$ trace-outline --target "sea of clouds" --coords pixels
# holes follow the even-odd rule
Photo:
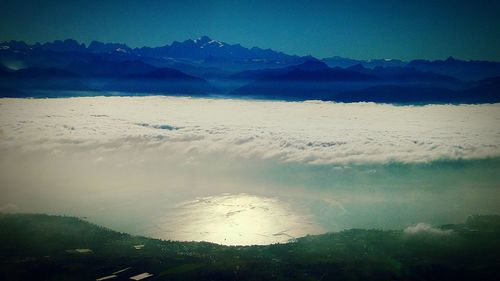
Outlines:
[[[192,154],[215,153],[227,153],[240,157],[267,159],[272,158],[284,162],[294,162],[314,164],[336,164],[402,162],[406,163],[423,162],[445,159],[475,159],[500,156],[500,104],[482,105],[457,105],[397,106],[384,104],[362,103],[346,104],[316,101],[302,102],[290,102],[214,99],[200,99],[173,97],[90,97],[85,98],[51,99],[1,99],[0,104],[0,148],[20,147],[25,150],[45,150],[62,151],[66,148],[92,150],[117,150],[144,147]]]
[[[403,106],[367,103],[347,104],[315,101],[294,102],[166,97],[82,97],[54,99],[0,99],[0,212],[36,212],[80,216],[117,230],[169,239],[207,240],[228,243],[271,243],[306,234],[354,227],[399,228],[424,221],[434,224],[461,222],[470,214],[499,213],[500,104]],[[233,234],[230,239],[204,227],[208,225],[234,226],[225,232]],[[279,224],[275,221],[286,216],[290,219]],[[258,233],[246,225],[260,226]],[[429,230],[421,226],[407,231]],[[264,223],[240,223],[257,220]]]

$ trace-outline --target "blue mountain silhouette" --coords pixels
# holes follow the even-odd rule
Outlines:
[[[319,60],[310,56],[296,56],[273,50],[254,47],[248,48],[215,40],[207,36],[157,47],[131,48],[125,44],[93,41],[87,46],[72,39],[60,40],[45,43],[27,44],[22,41],[12,41],[0,43],[0,96],[36,96],[31,92],[37,90],[66,91],[71,90],[114,91],[136,93],[206,95],[210,94],[299,100],[316,99],[348,101],[407,102],[419,103],[450,102],[500,102],[499,93],[500,62],[478,61],[465,61],[452,58],[434,61],[424,60],[403,61],[382,59],[362,60],[335,57]],[[65,94],[54,92],[56,96]]]

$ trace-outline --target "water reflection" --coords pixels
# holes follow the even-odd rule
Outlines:
[[[289,203],[277,198],[256,196],[247,194],[239,194],[233,195],[228,193],[217,196],[211,196],[185,202],[177,206],[173,212],[161,218],[156,224],[157,228],[149,234],[159,238],[176,240],[199,241],[207,241],[221,244],[234,245],[267,244],[290,241],[288,240],[308,234],[316,234],[324,232],[323,228],[315,222],[313,216],[304,210],[298,210]]]

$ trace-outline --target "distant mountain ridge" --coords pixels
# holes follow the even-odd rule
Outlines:
[[[262,49],[257,47],[247,48],[244,47],[239,44],[229,44],[211,39],[207,36],[203,36],[195,40],[189,39],[182,42],[174,41],[172,44],[154,48],[148,47],[139,48],[134,50],[135,53],[141,55],[155,57],[160,57],[183,58],[203,60],[224,59],[247,60],[253,60],[262,59],[282,61],[295,60],[301,57],[297,56],[294,56],[269,49]]]
[[[246,48],[239,44],[230,44],[214,40],[207,36],[203,36],[197,39],[189,39],[182,42],[175,41],[171,44],[158,47],[152,47],[130,48],[126,44],[118,43],[105,43],[97,41],[93,41],[87,46],[72,39],[58,40],[52,42],[40,43],[29,45],[22,41],[10,41],[0,43],[0,49],[5,50],[11,49],[20,51],[33,50],[41,50],[57,52],[107,53],[119,52],[151,57],[202,60],[256,60],[295,61],[301,58],[300,56],[290,55],[270,49],[263,49],[258,47]]]
[[[49,97],[68,94],[54,91],[89,91],[106,92],[134,94],[195,95],[210,95],[238,97],[255,97],[267,99],[306,100],[315,99],[351,102],[366,101],[397,103],[481,103],[500,102],[500,62],[478,61],[465,61],[452,58],[437,61],[419,60],[406,61],[386,59],[362,60],[334,57],[320,60],[311,56],[296,56],[273,50],[255,47],[247,48],[237,44],[229,44],[204,36],[197,39],[190,39],[157,47],[131,48],[125,44],[93,41],[87,45],[71,39],[29,45],[22,41],[12,41],[0,43],[0,96],[41,97],[33,91],[50,91]]]
[[[451,76],[464,80],[480,80],[486,78],[500,75],[500,62],[488,61],[465,61],[456,59],[452,57],[449,57],[445,60],[437,60],[433,61],[425,60],[413,60],[408,63],[408,66],[425,71],[428,71]]]
[[[303,56],[291,55],[275,50],[256,47],[247,48],[239,44],[230,44],[215,40],[206,35],[196,39],[188,39],[181,42],[177,41],[158,47],[148,47],[132,48],[122,43],[105,43],[93,40],[88,46],[73,39],[57,40],[51,42],[30,44],[14,40],[0,43],[0,60],[10,52],[10,56],[32,55],[41,55],[40,52],[49,52],[46,56],[54,57],[61,53],[68,55],[95,55],[104,57],[108,60],[149,60],[148,63],[160,67],[171,67],[177,64],[177,70],[188,71],[193,70],[192,74],[200,74],[188,66],[182,64],[194,64],[198,66],[219,68],[235,72],[244,70],[268,68],[280,68],[289,65],[297,65],[304,62],[318,60],[311,56]],[[383,59],[359,60],[335,56],[320,60],[330,67],[348,68],[357,65],[361,65],[366,68],[385,67],[410,67],[421,71],[425,71],[448,76],[467,81],[478,80],[500,75],[500,62],[492,61],[470,61],[460,60],[450,57],[445,60],[416,60],[406,61],[395,59]]]

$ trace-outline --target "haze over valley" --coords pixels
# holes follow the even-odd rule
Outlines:
[[[82,97],[58,99],[3,99],[0,105],[0,124],[2,209],[10,211],[74,215],[121,231],[166,239],[208,241],[225,244],[256,244],[282,242],[306,235],[353,228],[402,228],[422,222],[438,224],[461,222],[471,214],[493,214],[498,212],[498,158],[500,154],[499,105],[459,105],[398,106],[368,103],[341,104],[328,102],[287,102],[171,97]]]

